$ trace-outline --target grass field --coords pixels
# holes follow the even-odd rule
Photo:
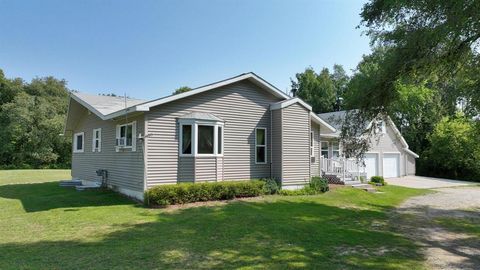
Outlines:
[[[72,189],[58,187],[58,183],[47,181],[68,178],[69,171],[0,171],[0,269],[160,269],[173,268],[190,269],[209,268],[280,269],[295,268],[356,269],[360,268],[379,269],[422,269],[424,259],[415,244],[393,231],[388,222],[387,211],[408,197],[421,194],[425,191],[389,186],[382,188],[383,193],[373,194],[350,188],[340,188],[322,195],[291,197],[269,196],[259,200],[234,202],[212,206],[180,209],[148,209],[112,192],[106,191],[77,192]]]

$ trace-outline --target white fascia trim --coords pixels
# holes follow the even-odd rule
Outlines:
[[[404,148],[404,150],[406,153],[411,155],[415,158],[419,158],[419,155],[407,148]]]
[[[312,107],[305,102],[299,98],[292,98],[285,101],[281,101],[273,104],[271,104],[270,109],[273,110],[281,109],[289,106],[295,103],[299,103],[310,111],[312,110]]]
[[[141,104],[135,106],[135,111],[149,111],[150,108],[156,106],[177,100],[198,94],[203,92],[221,87],[241,81],[247,79],[253,80],[258,83],[274,95],[280,98],[287,99],[290,97],[288,96],[255,74],[253,73],[247,73],[229,79],[197,88],[190,91],[162,98]]]
[[[338,131],[332,126],[315,114],[316,113],[311,112],[310,114],[312,118],[312,120],[318,124],[324,125],[326,127],[331,131],[334,132]]]
[[[102,114],[102,113],[97,110],[92,106],[83,100],[79,97],[74,94],[76,93],[71,93],[70,95],[72,99],[73,99],[85,107],[92,112],[101,119],[103,120],[107,120],[115,118],[121,116],[125,115],[126,113],[130,113],[140,111],[148,111],[148,109],[146,109],[140,106],[132,106],[107,115]]]
[[[127,113],[140,112],[145,112],[150,110],[150,108],[156,106],[170,102],[184,98],[200,93],[217,88],[241,81],[247,79],[253,80],[260,85],[265,89],[277,97],[285,99],[289,99],[290,97],[263,79],[255,74],[250,72],[228,79],[222,81],[197,88],[190,91],[158,99],[129,107],[107,115],[104,115],[83,100],[72,93],[71,97],[90,110],[103,120],[107,120],[122,116]]]
[[[321,133],[320,135],[321,137],[330,138],[339,138],[340,136],[340,134],[335,133],[329,134],[325,134]]]
[[[70,97],[85,107],[96,115],[103,120],[106,120],[105,116],[100,112],[97,110],[92,106],[83,100],[79,97],[74,94],[76,93],[72,93],[71,92]]]

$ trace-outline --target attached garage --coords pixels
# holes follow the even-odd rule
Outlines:
[[[384,153],[382,162],[383,168],[383,177],[386,178],[399,177],[400,175],[400,153]]]
[[[378,175],[379,172],[378,167],[378,154],[376,153],[367,153],[365,156],[365,161],[364,159],[366,170],[368,180],[370,177]]]

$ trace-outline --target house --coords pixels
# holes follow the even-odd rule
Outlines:
[[[142,199],[145,190],[156,185],[195,182],[242,180],[269,177],[280,179],[283,187],[293,189],[303,186],[310,177],[325,174],[325,162],[337,162],[334,158],[341,155],[341,150],[335,142],[338,129],[326,120],[312,112],[312,107],[300,99],[290,97],[254,73],[246,73],[183,93],[149,101],[118,97],[88,95],[81,93],[71,93],[64,134],[73,138],[72,164],[72,177],[87,183],[103,181],[111,188],[132,197]],[[354,176],[343,163],[342,172]],[[328,156],[325,145],[323,141],[328,141]],[[385,158],[382,151],[378,158]],[[380,165],[377,172],[382,172]]]
[[[365,155],[361,170],[367,178],[378,175],[388,178],[415,174],[415,159],[419,157],[417,154],[410,150],[407,143],[396,126],[390,118],[386,117],[387,118],[379,123],[379,129],[376,135],[370,138],[370,147],[368,151]],[[322,156],[328,159],[332,158],[334,159],[341,156],[341,149],[339,141],[342,125],[347,115],[347,111],[336,111],[338,112],[323,113],[317,115],[332,126],[336,128],[337,131],[321,134],[320,149]],[[330,166],[324,166],[326,169]]]

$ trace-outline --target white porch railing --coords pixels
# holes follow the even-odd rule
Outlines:
[[[340,180],[344,182],[349,181],[355,181],[355,180],[359,181],[361,176],[366,176],[365,166],[353,159],[348,159],[342,158],[332,159],[326,158],[322,156],[320,160],[321,171],[326,174],[335,175],[340,178]]]

